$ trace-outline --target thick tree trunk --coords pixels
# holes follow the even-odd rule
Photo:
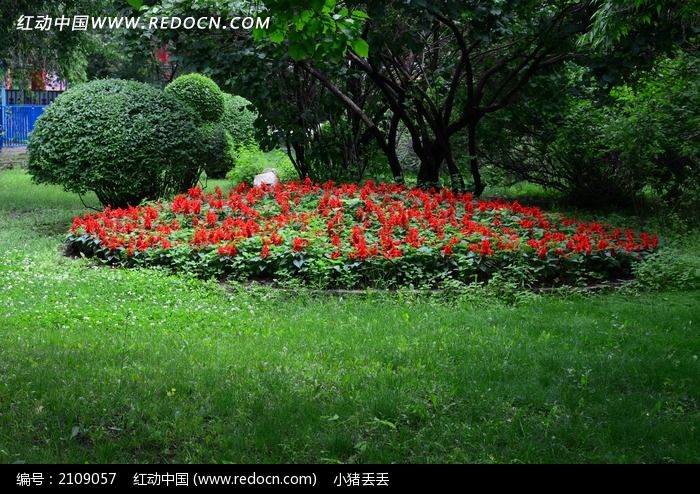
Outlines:
[[[449,136],[444,132],[444,128],[435,130],[438,137],[436,144],[439,148],[447,164],[450,177],[450,183],[452,189],[460,192],[465,190],[465,184],[463,176],[455,162],[451,144],[450,145]]]
[[[485,186],[482,182],[479,168],[479,164],[477,155],[476,128],[477,122],[469,122],[468,127],[468,148],[470,163],[470,169],[474,182],[476,196],[480,196],[484,190]]]
[[[290,144],[288,141],[286,144],[287,154],[290,159],[300,178],[304,179],[309,176],[309,171],[306,165],[305,154],[304,146],[300,144],[296,143]]]
[[[418,173],[417,182],[418,187],[429,189],[430,188],[440,189],[441,186],[439,174],[441,165],[443,160],[443,156],[438,146],[434,143],[423,143],[423,145],[413,149],[420,149],[418,155],[421,160]]]
[[[455,162],[450,148],[445,155],[448,168],[450,174],[451,186],[453,190],[461,192],[465,191],[466,188],[464,179],[460,171]]]
[[[434,160],[430,159],[421,159],[417,180],[418,187],[425,188],[440,188],[439,175],[439,167],[435,165]]]
[[[387,158],[394,178],[394,182],[398,185],[404,185],[404,178],[401,164],[397,154],[397,136],[399,119],[397,115],[393,115],[390,123],[390,127],[388,136],[387,149],[384,150]]]

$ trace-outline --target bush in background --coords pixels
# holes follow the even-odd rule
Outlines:
[[[700,289],[700,255],[696,248],[700,241],[700,232],[685,234],[669,239],[667,244],[662,246],[658,251],[648,256],[644,262],[634,266],[634,274],[638,285],[644,288],[656,290],[663,289],[689,290]]]
[[[178,77],[166,87],[165,91],[172,94],[199,116],[198,138],[194,139],[201,143],[202,151],[202,164],[208,177],[217,179],[225,177],[227,172],[233,168],[235,161],[235,148],[238,144],[226,127],[231,119],[226,117],[224,112],[226,97],[231,96],[225,94],[213,80],[201,74],[192,73]]]
[[[232,137],[235,148],[256,143],[254,123],[258,113],[248,108],[252,104],[248,100],[240,96],[224,93],[224,99],[225,103],[222,124]]]
[[[28,170],[36,182],[62,185],[68,191],[82,194],[93,190],[102,204],[117,207],[136,205],[145,199],[156,199],[171,193],[183,191],[195,184],[200,174],[200,146],[192,146],[192,138],[196,134],[195,115],[175,98],[152,86],[138,82],[109,79],[90,82],[74,87],[59,97],[40,117],[31,135],[28,147],[30,156]]]
[[[280,150],[275,150],[267,152],[262,152],[256,144],[241,147],[236,153],[236,166],[225,176],[236,184],[241,183],[252,184],[255,175],[262,173],[266,169],[271,168],[275,169],[280,180],[284,182],[293,180],[299,178],[296,170],[286,153]]]
[[[219,123],[208,123],[203,125],[199,128],[203,150],[203,164],[208,178],[220,179],[225,177],[228,171],[234,167],[235,159],[235,148],[234,141],[229,132]]]
[[[700,62],[690,53],[677,52],[671,57],[661,57],[651,70],[638,74],[635,81],[608,89],[595,80],[588,69],[569,63],[556,73],[533,79],[532,87],[508,109],[483,121],[484,150],[489,162],[523,179],[562,191],[576,204],[592,207],[633,205],[643,196],[659,199],[669,212],[676,212],[692,221],[700,204],[700,189],[697,178],[700,173],[700,140],[697,135],[700,124]]]

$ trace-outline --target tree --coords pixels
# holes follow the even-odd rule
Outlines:
[[[676,50],[697,47],[698,25],[698,12],[700,12],[700,0],[597,0],[596,4],[598,8],[592,18],[591,27],[578,41],[579,55],[576,59],[578,63],[591,69],[601,85],[609,89],[615,85],[633,81],[638,77],[639,70],[649,70],[661,56],[670,55]]]
[[[508,108],[483,123],[489,140],[484,153],[489,162],[522,179],[561,191],[571,200],[579,205],[590,207],[611,206],[630,206],[638,200],[642,190],[646,189],[682,215],[695,214],[699,198],[697,177],[700,172],[700,142],[698,131],[700,118],[700,66],[696,53],[677,50],[669,56],[660,56],[650,70],[638,71],[635,80],[608,88],[595,78],[591,69],[570,62],[554,73],[536,77],[531,86]]]
[[[351,180],[360,179],[376,149],[372,130],[368,128],[360,115],[347,109],[322,83],[288,55],[287,50],[270,42],[256,43],[248,32],[231,30],[212,30],[198,31],[195,36],[191,31],[146,31],[139,34],[144,51],[155,42],[167,45],[177,63],[190,70],[208,74],[224,89],[247,98],[258,111],[256,138],[264,148],[286,147],[300,176],[321,180],[329,178]],[[352,97],[367,115],[384,125],[386,120],[386,106],[382,101],[378,89],[357,71],[350,68],[341,55],[317,61],[317,67],[325,73],[331,74],[335,84]],[[141,13],[148,16],[163,15],[184,17],[210,15],[228,19],[246,13],[246,3],[255,12],[253,2],[223,1],[216,2],[216,8],[182,0],[155,3]]]
[[[38,68],[56,72],[71,81],[81,81],[86,79],[85,67],[87,63],[85,54],[92,44],[91,33],[83,31],[74,31],[70,29],[30,30],[18,30],[16,24],[21,16],[32,16],[32,21],[41,15],[52,17],[99,14],[103,12],[108,0],[63,0],[59,2],[48,0],[4,0],[0,4],[0,60],[4,65],[17,71],[25,69],[33,71]]]
[[[569,57],[575,48],[575,37],[586,30],[592,10],[587,2],[507,2],[419,1],[407,3],[394,1],[368,3],[349,1],[338,4],[333,0],[305,2],[305,9],[281,0],[268,0],[264,3],[277,14],[276,28],[266,35],[269,40],[280,43],[286,38],[290,56],[301,61],[302,67],[317,78],[352,111],[361,116],[392,164],[393,158],[391,148],[394,125],[390,125],[387,133],[380,132],[381,126],[366,115],[350,96],[333,82],[332,74],[323,73],[316,65],[322,57],[342,52],[353,68],[363,73],[380,90],[392,120],[400,122],[410,133],[414,149],[421,162],[418,177],[419,183],[426,186],[438,185],[441,165],[447,165],[454,188],[464,189],[462,174],[455,162],[452,142],[457,134],[466,131],[468,139],[468,153],[475,191],[479,195],[484,187],[479,170],[477,129],[482,118],[505,107],[536,73]],[[361,38],[357,38],[358,28],[348,29],[341,21],[361,23]]]
[[[441,169],[447,168],[453,188],[464,189],[465,183],[459,163],[467,161],[476,194],[483,192],[480,145],[483,119],[510,106],[536,76],[547,73],[569,58],[593,65],[604,56],[592,41],[602,36],[610,39],[630,61],[638,61],[622,46],[644,29],[658,30],[659,23],[665,23],[662,30],[676,36],[678,30],[671,26],[677,19],[688,20],[687,11],[679,1],[601,1],[429,0],[368,2],[359,0],[266,0],[259,2],[224,0],[202,3],[173,0],[159,3],[150,13],[187,9],[225,14],[244,7],[262,15],[273,13],[270,29],[255,30],[255,38],[262,44],[254,45],[241,33],[180,33],[175,43],[186,61],[203,60],[216,80],[227,79],[262,112],[259,122],[279,130],[297,164],[305,161],[310,146],[325,123],[338,123],[338,115],[344,114],[362,144],[370,140],[383,153],[397,183],[403,180],[402,165],[396,153],[397,137],[403,130],[410,135],[411,145],[419,159],[418,180],[422,186],[439,186]],[[650,22],[628,20],[629,27],[620,34],[601,34],[607,18],[624,25],[622,13],[656,11]],[[202,43],[207,37],[217,43]],[[303,175],[309,167],[299,166]],[[250,68],[257,63],[262,69]]]
[[[697,59],[697,28],[693,26],[694,2],[605,0],[596,2],[599,8],[593,17],[591,29],[578,39],[576,56],[571,61],[535,76],[506,109],[485,118],[481,129],[486,142],[482,154],[488,163],[513,174],[513,178],[529,180],[563,192],[579,205],[594,206],[614,203],[627,206],[637,199],[640,190],[646,186],[670,203],[672,197],[685,196],[689,203],[696,195],[688,178],[697,167],[697,159],[693,160],[692,114],[695,79],[693,60]],[[688,144],[683,149],[671,136],[682,136],[679,140]],[[621,96],[637,93],[631,98]]]

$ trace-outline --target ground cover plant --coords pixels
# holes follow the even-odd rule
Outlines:
[[[469,193],[415,189],[385,184],[315,184],[311,180],[251,188],[244,183],[225,194],[220,188],[206,194],[198,187],[167,202],[158,202],[125,209],[109,209],[76,217],[68,237],[68,252],[98,257],[109,263],[127,266],[161,266],[206,276],[222,277],[228,275],[241,280],[261,278],[274,280],[294,278],[320,286],[348,288],[353,287],[439,286],[450,279],[465,283],[488,279],[496,272],[516,273],[525,284],[558,284],[613,279],[630,275],[633,264],[658,247],[657,235],[609,226],[596,222],[585,222],[521,205],[517,201],[477,200]]]

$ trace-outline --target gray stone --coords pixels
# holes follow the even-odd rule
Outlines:
[[[272,186],[280,182],[276,170],[272,168],[267,168],[262,173],[255,176],[253,181],[253,185],[257,187],[263,184]]]

